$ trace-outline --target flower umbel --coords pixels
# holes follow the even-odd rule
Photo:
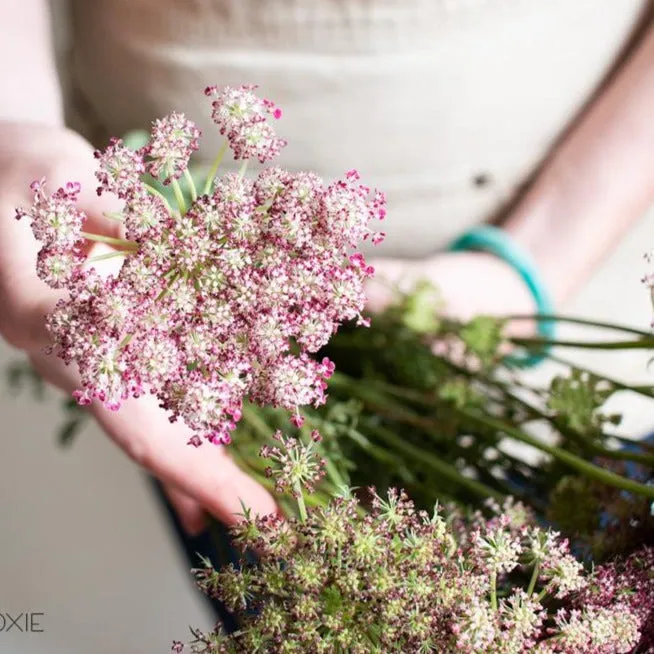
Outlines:
[[[183,175],[189,180],[189,158],[198,147],[199,129],[182,114],[174,113],[153,123],[150,143],[136,153],[114,138],[103,152],[97,152],[99,191],[115,194],[125,202],[121,213],[126,239],[110,238],[81,231],[87,217],[75,207],[80,186],[72,183],[47,196],[43,181],[33,183],[34,204],[16,214],[30,219],[35,236],[43,245],[38,264],[38,275],[52,287],[69,290],[47,322],[53,341],[52,350],[67,363],[77,363],[83,383],[75,395],[81,404],[97,400],[116,410],[125,399],[152,392],[174,419],[182,418],[195,434],[190,442],[226,443],[240,418],[243,399],[290,410],[300,425],[299,406],[322,404],[333,363],[309,357],[324,346],[343,321],[354,319],[365,324],[363,282],[374,272],[354,250],[364,239],[381,240],[371,229],[371,222],[385,217],[384,196],[361,185],[355,172],[328,184],[311,173],[292,173],[276,168],[264,169],[253,178],[231,173],[215,178],[222,151],[207,180],[206,192],[187,206],[177,179]],[[269,101],[256,97],[253,86],[210,88],[214,120],[235,158],[269,161],[286,142],[277,137],[268,119],[278,119],[282,113]],[[84,239],[102,241],[118,248],[124,262],[118,274],[101,278],[81,253]],[[174,188],[178,208],[173,210],[164,196],[141,179],[146,171]]]
[[[321,440],[320,434],[314,429],[311,434],[311,440],[307,445],[300,440],[286,437],[278,430],[272,437],[280,443],[279,447],[275,446],[265,445],[261,448],[260,457],[271,460],[275,464],[268,467],[266,471],[267,476],[275,478],[277,492],[282,493],[290,490],[296,499],[303,488],[309,492],[313,492],[315,485],[324,475],[325,459],[312,447]]]
[[[191,651],[209,654],[251,652],[378,652],[460,654],[614,654],[650,651],[654,605],[651,547],[593,572],[581,572],[586,590],[581,593],[546,588],[537,596],[527,586],[528,572],[555,552],[567,553],[567,544],[554,532],[539,534],[534,524],[517,527],[506,514],[487,520],[478,515],[470,521],[454,515],[428,514],[416,510],[405,494],[392,490],[384,500],[370,488],[373,499],[371,513],[365,514],[354,498],[337,497],[325,508],[310,510],[303,519],[285,521],[277,516],[251,518],[233,528],[240,548],[256,548],[262,560],[256,565],[248,563],[215,571],[209,562],[195,574],[202,591],[226,603],[239,619],[239,630],[229,636],[218,629],[207,634],[195,630]],[[489,580],[491,574],[498,575],[498,591],[495,598]],[[526,563],[516,563],[519,548]],[[504,574],[519,568],[520,575]]]
[[[173,112],[165,118],[156,120],[153,124],[151,141],[144,151],[148,158],[147,169],[152,176],[161,178],[164,184],[180,177],[187,168],[192,153],[197,150],[199,146],[200,130],[182,114]]]
[[[254,92],[258,88],[254,85],[243,85],[239,87],[208,87],[204,93],[209,97],[215,98],[212,104],[213,109],[212,118],[222,135],[226,137],[235,159],[245,159],[256,158],[262,163],[271,160],[278,155],[282,147],[286,146],[286,141],[277,137],[268,120],[269,115],[276,119],[281,118],[281,111],[271,101],[259,98]]]

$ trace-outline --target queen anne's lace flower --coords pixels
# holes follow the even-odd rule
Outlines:
[[[181,194],[177,179],[186,173],[190,155],[197,149],[199,130],[181,114],[174,114],[153,123],[151,142],[136,153],[114,138],[103,152],[98,152],[100,192],[110,192],[123,200],[122,218],[126,239],[108,239],[125,255],[119,273],[102,279],[91,266],[82,267],[82,239],[96,237],[81,231],[86,216],[75,207],[80,185],[71,184],[47,196],[43,181],[33,183],[34,204],[17,215],[29,218],[36,238],[44,245],[38,260],[38,275],[52,287],[68,289],[69,297],[61,301],[46,323],[53,339],[52,350],[66,362],[78,364],[82,382],[75,396],[81,404],[98,401],[115,410],[123,400],[149,392],[156,395],[173,420],[181,417],[194,432],[193,441],[227,442],[240,416],[243,398],[291,410],[295,424],[301,424],[300,406],[325,402],[326,381],[333,372],[332,362],[314,360],[308,355],[322,348],[343,321],[355,319],[365,325],[363,283],[373,272],[362,254],[353,251],[363,239],[380,240],[384,236],[371,230],[371,222],[384,217],[384,196],[361,185],[354,170],[329,185],[314,174],[270,168],[252,178],[232,172],[206,182],[206,191],[187,207],[183,197],[178,210],[141,179],[145,171],[171,185],[179,200]],[[236,158],[268,161],[284,146],[268,122],[281,114],[271,102],[258,98],[251,87],[210,89],[214,120]]]
[[[68,249],[51,248],[43,247],[38,255],[37,262],[37,275],[50,286],[57,289],[64,288],[71,283],[77,274],[79,274],[84,258],[82,254],[74,248]]]
[[[154,177],[160,178],[164,184],[180,177],[187,168],[189,160],[193,152],[197,150],[199,146],[200,131],[194,123],[186,118],[183,114],[173,112],[169,116],[155,121],[153,125],[151,142],[145,147],[144,152],[148,157],[147,168],[148,172]]]
[[[74,247],[80,239],[82,225],[85,219],[85,215],[75,207],[80,190],[79,183],[71,182],[54,193],[48,196],[45,191],[45,179],[32,182],[30,187],[34,194],[34,200],[32,206],[28,209],[17,209],[17,218],[28,218],[31,222],[31,227],[36,239],[42,243],[44,247],[55,248],[60,251]]]
[[[112,138],[107,146],[103,151],[97,150],[94,154],[99,163],[96,176],[100,184],[97,190],[99,195],[106,191],[116,195],[120,198],[125,198],[131,196],[135,188],[139,187],[141,175],[145,173],[145,165],[141,153],[135,152],[125,146],[121,139]]]
[[[505,523],[501,522],[472,535],[481,555],[480,566],[487,569],[494,574],[500,574],[512,571],[518,564],[522,550],[520,539],[509,531]]]
[[[355,652],[471,654],[628,654],[652,652],[654,580],[651,573],[654,550],[647,548],[593,570],[583,571],[585,590],[558,597],[547,581],[530,583],[551,554],[568,550],[556,532],[541,533],[533,523],[517,525],[507,513],[486,520],[480,513],[469,517],[435,511],[433,515],[416,510],[405,494],[392,489],[384,500],[370,487],[366,493],[372,504],[363,512],[352,494],[344,491],[326,507],[302,510],[301,487],[312,488],[325,469],[313,441],[320,439],[314,431],[311,441],[290,439],[276,433],[276,444],[263,446],[261,453],[270,464],[266,474],[275,479],[278,492],[290,492],[298,498],[299,518],[285,520],[277,515],[253,518],[249,513],[231,530],[234,540],[241,552],[257,552],[260,561],[254,566],[242,556],[240,567],[231,566],[215,571],[207,561],[203,569],[195,571],[201,589],[233,610],[240,627],[234,634],[224,634],[220,622],[212,633],[193,632],[195,639],[188,651],[214,653]],[[524,552],[517,570],[513,567],[518,541]],[[173,652],[187,651],[175,642]]]
[[[278,138],[268,120],[270,116],[276,119],[281,118],[281,110],[268,100],[262,99],[255,95],[256,85],[244,85],[240,87],[208,87],[205,91],[206,96],[214,97],[212,117],[221,134],[227,138],[235,159],[245,159],[256,158],[262,163],[272,160],[286,144],[285,140]]]

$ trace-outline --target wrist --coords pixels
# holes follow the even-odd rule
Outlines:
[[[515,275],[509,275],[504,266],[498,269],[506,271],[499,277],[512,285],[504,289],[493,288],[492,297],[503,298],[507,292],[520,293],[519,286],[515,286],[516,276],[521,279],[523,289],[530,294],[537,313],[541,315],[552,315],[554,311],[549,291],[535,262],[528,251],[521,247],[506,231],[490,225],[479,225],[464,233],[449,246],[449,250],[454,252],[479,251],[491,254],[514,271]],[[538,335],[547,341],[554,337],[555,322],[539,320],[537,324]],[[512,357],[514,363],[525,366],[535,365],[543,359],[544,353]],[[485,280],[487,284],[490,277],[486,276]],[[516,312],[507,310],[508,315]],[[490,284],[494,284],[492,276]]]
[[[575,184],[569,177],[575,173],[569,170],[565,162],[556,158],[521,199],[508,218],[501,227],[520,248],[529,254],[557,304],[565,301],[576,288],[579,276],[576,266],[580,261],[578,244],[594,238],[593,233],[579,233],[577,227],[587,227],[582,217],[587,208],[588,196],[577,194]]]

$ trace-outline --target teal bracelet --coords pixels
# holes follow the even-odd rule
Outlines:
[[[519,273],[527,286],[535,301],[537,308],[537,313],[541,315],[553,315],[553,303],[533,261],[527,252],[520,248],[503,229],[489,225],[481,225],[473,228],[456,239],[449,245],[448,250],[452,252],[472,250],[480,250],[490,252],[510,265]],[[536,354],[512,355],[508,358],[511,363],[524,367],[537,366],[545,357],[551,346],[545,346],[541,352]],[[554,321],[539,320],[537,324],[538,335],[545,340],[554,340],[556,328]]]

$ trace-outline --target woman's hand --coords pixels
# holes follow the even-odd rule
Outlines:
[[[36,276],[35,265],[39,247],[32,234],[28,221],[15,221],[15,208],[32,204],[30,182],[45,177],[50,188],[55,189],[69,181],[81,182],[80,207],[89,217],[85,230],[115,237],[121,237],[119,223],[104,217],[104,213],[118,210],[119,205],[106,196],[98,197],[95,191],[97,184],[93,174],[95,164],[92,147],[77,134],[62,128],[0,121],[0,333],[11,344],[26,351],[37,370],[50,382],[69,393],[77,387],[77,375],[74,366],[66,366],[54,356],[46,356],[42,351],[49,341],[44,318],[60,297]],[[153,397],[127,401],[118,412],[110,412],[95,402],[89,409],[107,435],[131,458],[163,482],[184,526],[192,533],[202,529],[205,509],[227,524],[234,522],[241,511],[241,501],[256,513],[269,514],[277,509],[269,493],[240,470],[227,455],[223,447],[206,445],[198,449],[186,445],[191,433],[181,422],[172,425]]]
[[[411,290],[419,280],[427,280],[435,285],[442,299],[442,310],[446,315],[463,320],[467,320],[479,314],[491,315],[532,314],[536,311],[535,303],[524,281],[512,267],[494,255],[478,252],[442,253],[425,260],[413,261],[390,259],[377,259],[369,262],[375,267],[375,276],[368,286],[369,309],[375,313],[386,307],[393,300],[393,287],[405,292]],[[519,323],[517,327],[524,330],[525,324]]]

